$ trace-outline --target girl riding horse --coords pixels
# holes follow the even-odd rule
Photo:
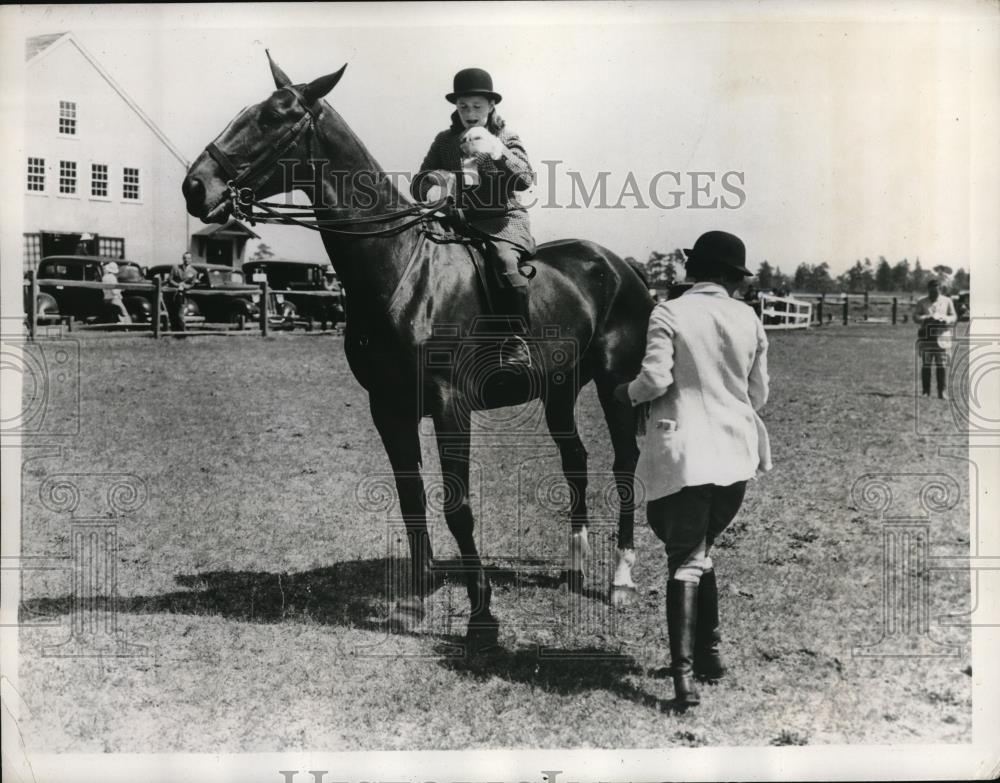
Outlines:
[[[414,181],[414,197],[424,201],[433,185],[433,179],[422,175],[432,171],[469,172],[469,181],[462,181],[458,188],[463,197],[458,206],[465,208],[470,232],[484,240],[488,258],[501,284],[501,312],[514,317],[511,340],[506,341],[501,354],[501,364],[514,369],[532,366],[525,335],[530,334],[528,280],[520,271],[520,260],[536,251],[527,212],[516,199],[515,192],[527,190],[534,182],[534,173],[520,138],[508,128],[494,108],[503,98],[493,90],[491,74],[479,68],[467,68],[455,74],[452,92],[444,97],[457,108],[451,115],[451,126],[436,136]]]

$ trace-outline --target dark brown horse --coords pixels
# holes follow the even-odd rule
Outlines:
[[[433,559],[427,528],[418,427],[422,416],[433,416],[445,486],[444,515],[459,547],[471,606],[469,634],[479,641],[496,638],[497,623],[490,610],[490,585],[477,550],[468,491],[471,412],[540,399],[570,487],[571,542],[568,573],[573,586],[580,581],[587,553],[587,453],[577,433],[574,410],[580,388],[593,379],[606,417],[614,452],[614,474],[620,502],[616,569],[611,588],[611,601],[626,600],[635,590],[630,571],[633,563],[634,470],[638,455],[633,411],[613,398],[614,387],[637,374],[644,353],[646,324],[653,302],[637,273],[613,253],[592,242],[569,240],[540,245],[533,261],[538,273],[531,282],[532,370],[501,371],[483,297],[466,244],[442,241],[430,216],[403,219],[416,208],[378,164],[337,112],[324,100],[345,70],[296,86],[272,60],[276,91],[260,103],[244,109],[191,165],[182,187],[189,213],[205,222],[223,222],[244,204],[294,189],[288,177],[311,198],[315,220],[342,227],[323,232],[324,245],[347,293],[346,354],[353,374],[369,394],[370,410],[393,470],[411,553],[412,597],[397,603],[397,617],[417,619],[423,615],[423,599],[434,586]]]

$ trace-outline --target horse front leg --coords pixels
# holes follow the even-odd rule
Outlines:
[[[400,508],[406,529],[411,561],[408,595],[399,599],[393,609],[391,619],[393,623],[405,629],[412,629],[424,619],[424,598],[434,590],[433,555],[426,522],[426,495],[420,471],[421,455],[416,404],[402,404],[398,398],[388,399],[371,394],[369,400],[372,417],[381,438],[393,471],[399,499]]]
[[[637,588],[633,580],[632,571],[636,558],[633,539],[636,490],[635,485],[635,471],[639,454],[635,433],[636,420],[633,408],[614,399],[613,394],[614,383],[598,383],[598,394],[610,433],[614,455],[613,472],[620,503],[616,563],[609,596],[612,605],[624,605],[632,602],[637,594]]]
[[[499,624],[491,611],[491,585],[482,564],[475,541],[473,516],[469,496],[469,475],[471,414],[466,410],[449,405],[434,417],[444,488],[444,513],[447,524],[459,547],[462,568],[470,604],[470,617],[466,634],[473,653],[497,645]]]
[[[567,585],[571,591],[581,592],[586,574],[586,562],[590,555],[590,547],[588,539],[586,495],[588,484],[588,453],[578,433],[575,417],[576,394],[574,388],[557,393],[550,392],[544,401],[546,423],[560,453],[562,471],[570,489],[570,509],[571,531],[569,554],[565,576]]]

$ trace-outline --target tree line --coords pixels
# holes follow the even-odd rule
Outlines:
[[[761,290],[792,290],[815,293],[862,293],[866,291],[891,292],[923,292],[929,280],[935,279],[947,290],[954,292],[969,289],[969,273],[961,267],[956,270],[946,265],[938,265],[924,270],[918,257],[912,264],[905,258],[892,265],[884,256],[879,256],[876,264],[868,258],[858,260],[845,272],[835,277],[831,273],[827,262],[816,264],[801,263],[791,275],[784,273],[779,266],[772,266],[766,259],[760,263],[754,285]],[[651,286],[668,286],[682,278],[685,256],[680,248],[669,252],[653,251],[644,264]],[[627,261],[636,263],[632,256]]]

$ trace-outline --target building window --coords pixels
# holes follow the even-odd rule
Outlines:
[[[75,194],[77,191],[77,165],[75,161],[64,161],[60,161],[59,190],[59,194]]]
[[[28,157],[27,162],[27,190],[31,192],[44,192],[45,188],[45,159],[37,157]]]
[[[98,236],[98,254],[101,256],[125,259],[125,238],[115,237]]]
[[[71,101],[59,101],[59,133],[65,135],[76,135],[77,125],[77,112],[76,103]]]
[[[128,200],[139,200],[140,196],[139,175],[139,168],[123,167],[123,199]]]
[[[24,272],[36,268],[38,263],[41,259],[41,246],[40,235],[37,233],[24,233],[24,240],[23,265]]]
[[[91,196],[95,197],[108,198],[108,168],[107,164],[92,164],[91,169]]]

